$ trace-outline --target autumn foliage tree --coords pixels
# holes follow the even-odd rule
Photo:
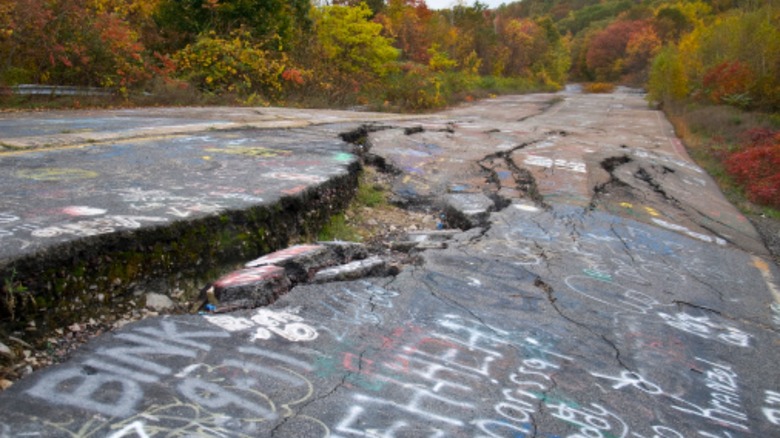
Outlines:
[[[646,20],[618,20],[609,25],[602,31],[596,34],[590,42],[586,57],[587,66],[598,80],[616,80],[627,74],[637,74],[644,70],[661,45],[661,41],[650,22]]]
[[[529,19],[511,19],[499,23],[499,29],[500,41],[505,49],[499,58],[503,68],[494,70],[503,74],[515,76],[530,75],[532,66],[536,60],[543,56],[548,47],[543,29],[533,21]]]
[[[715,103],[731,104],[745,108],[759,108],[772,111],[780,110],[780,14],[776,8],[766,6],[753,10],[735,9],[723,14],[705,19],[699,15],[692,15],[696,24],[694,29],[680,38],[680,43],[668,42],[679,54],[675,61],[680,64],[674,68],[684,71],[688,90],[691,95]],[[662,74],[655,72],[656,81],[651,81],[650,89],[652,95],[660,87],[670,87],[662,81]]]
[[[709,69],[704,75],[702,79],[702,83],[703,91],[710,100],[714,103],[726,103],[737,100],[740,96],[746,97],[750,90],[750,86],[754,81],[754,75],[751,69],[746,65],[739,61],[726,61]]]
[[[310,23],[309,14],[310,0],[158,0],[159,4],[155,12],[155,20],[158,27],[172,44],[167,48],[177,49],[194,41],[200,35],[210,32],[225,36],[239,29],[250,34],[255,41],[272,40],[286,44],[291,42],[297,31],[309,29]]]
[[[138,29],[149,17],[149,10],[122,2],[75,0],[17,0],[12,7],[4,6],[2,16],[3,37],[0,41],[0,51],[5,67],[2,72],[2,81],[8,83],[27,81],[113,87],[126,94],[128,88],[144,81],[150,77],[147,54]]]
[[[389,0],[381,13],[376,16],[375,21],[382,25],[383,35],[394,41],[394,46],[399,49],[402,59],[425,64],[430,60],[428,51],[433,41],[431,21],[435,16],[423,0]]]
[[[653,60],[649,75],[648,86],[648,96],[650,100],[663,104],[680,100],[686,97],[689,91],[688,79],[677,47],[670,45],[662,48]]]
[[[323,101],[347,103],[350,99],[390,99],[391,93],[421,108],[445,105],[449,95],[463,96],[482,86],[483,90],[504,83],[504,90],[537,87],[556,89],[569,79],[615,81],[641,86],[648,80],[650,96],[697,96],[710,101],[772,110],[780,106],[780,15],[774,2],[739,2],[719,0],[523,0],[492,9],[482,2],[457,1],[450,9],[432,10],[421,0],[0,0],[0,86],[26,82],[110,87],[124,95],[171,81],[187,82],[193,88],[209,94],[264,95],[261,101],[283,100],[320,94],[329,97]]]
[[[313,9],[311,15],[313,22],[313,32],[304,48],[305,58],[300,58],[304,68],[317,73],[317,81],[309,87],[312,92],[328,95],[331,100],[340,102],[353,101],[368,92],[375,90],[393,67],[393,62],[398,58],[398,50],[393,47],[390,39],[382,36],[382,25],[370,19],[374,12],[364,3],[355,6],[333,5]]]
[[[267,50],[253,43],[253,38],[248,32],[237,30],[224,39],[214,32],[201,35],[197,41],[177,53],[174,58],[178,69],[189,82],[203,91],[214,94],[235,93],[245,95],[256,93],[270,97],[282,90],[282,75],[286,67],[286,59],[283,55]]]

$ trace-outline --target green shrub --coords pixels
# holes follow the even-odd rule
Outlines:
[[[447,103],[442,95],[442,80],[437,74],[429,70],[426,65],[408,62],[400,65],[396,71],[388,76],[385,99],[394,106],[410,110],[423,110],[443,107]]]
[[[249,96],[256,92],[265,95],[275,95],[282,90],[282,74],[287,67],[286,57],[283,53],[266,51],[253,41],[249,33],[242,31],[234,31],[229,38],[224,38],[212,33],[201,35],[195,43],[186,47],[174,56],[180,77],[186,80],[202,91],[215,94],[235,93]]]

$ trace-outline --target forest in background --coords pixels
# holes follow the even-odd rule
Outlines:
[[[478,1],[471,5],[461,2],[446,10],[429,10],[424,0],[335,0],[326,3],[307,0],[0,0],[0,87],[25,83],[109,87],[124,97],[140,92],[181,95],[183,89],[198,94],[230,97],[249,104],[298,102],[334,106],[385,103],[407,110],[438,108],[478,90],[497,92],[558,89],[568,81],[595,81],[647,86],[653,100],[663,102],[693,97],[714,103],[773,112],[780,110],[780,8],[777,1],[713,0],[527,0],[511,2],[493,10]]]
[[[492,94],[558,90],[568,82],[587,82],[589,91],[609,90],[613,83],[646,88],[651,103],[662,105],[682,136],[688,135],[694,157],[713,166],[708,170],[755,202],[780,207],[780,0],[523,0],[492,9],[477,1],[470,5],[462,1],[445,10],[430,10],[422,0],[82,0],[0,0],[0,104],[14,106],[6,90],[17,84],[75,85],[112,89],[125,104],[179,105],[213,103],[323,107],[361,107],[420,112]]]

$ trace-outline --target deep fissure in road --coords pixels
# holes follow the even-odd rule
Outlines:
[[[632,162],[631,158],[625,155],[607,158],[600,163],[601,167],[608,173],[609,178],[608,180],[593,187],[592,196],[591,200],[588,206],[588,210],[592,211],[596,209],[602,197],[611,190],[628,187],[628,185],[615,175],[615,171],[621,166]]]

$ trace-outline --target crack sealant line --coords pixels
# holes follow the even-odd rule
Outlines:
[[[549,387],[541,391],[541,396],[538,402],[536,411],[540,416],[544,414],[546,410],[546,402],[549,394],[556,390],[558,386],[557,380],[554,378],[555,374],[554,373],[548,376],[549,380],[552,382]],[[533,434],[531,438],[536,438],[539,433],[539,428],[534,414],[530,414],[531,423],[533,427]]]
[[[539,191],[536,178],[530,170],[526,168],[518,166],[510,154],[507,154],[504,158],[507,165],[512,172],[514,179],[517,184],[516,187],[530,197],[531,200],[540,207],[545,210],[551,209],[551,206],[545,202],[544,197]]]
[[[670,203],[674,207],[683,210],[682,203],[675,197],[667,193],[667,192],[654,176],[647,171],[644,167],[640,165],[637,171],[632,175],[634,178],[646,183],[651,189],[655,193],[661,196],[666,201]]]
[[[539,249],[543,254],[538,254],[540,258],[544,261],[544,266],[548,272],[551,272],[550,261],[548,257],[545,252],[545,248],[541,245],[535,240],[527,240],[527,242],[532,243],[534,247]],[[506,238],[498,238],[493,240],[506,243],[508,247],[512,243],[516,243],[516,240],[510,240]],[[508,219],[500,215],[497,219],[502,221],[505,225],[510,226],[511,224]],[[530,220],[539,227],[546,234],[550,233],[546,230],[538,223],[532,219]],[[505,255],[502,257],[510,259],[515,258],[510,255]],[[526,270],[533,273],[530,266],[523,268]],[[469,254],[464,251],[464,254],[468,255]],[[484,237],[484,235],[480,237]]]
[[[381,287],[386,289],[390,289],[392,284],[398,280],[398,276],[400,275],[395,275],[390,278],[389,278],[386,283],[381,285]]]

